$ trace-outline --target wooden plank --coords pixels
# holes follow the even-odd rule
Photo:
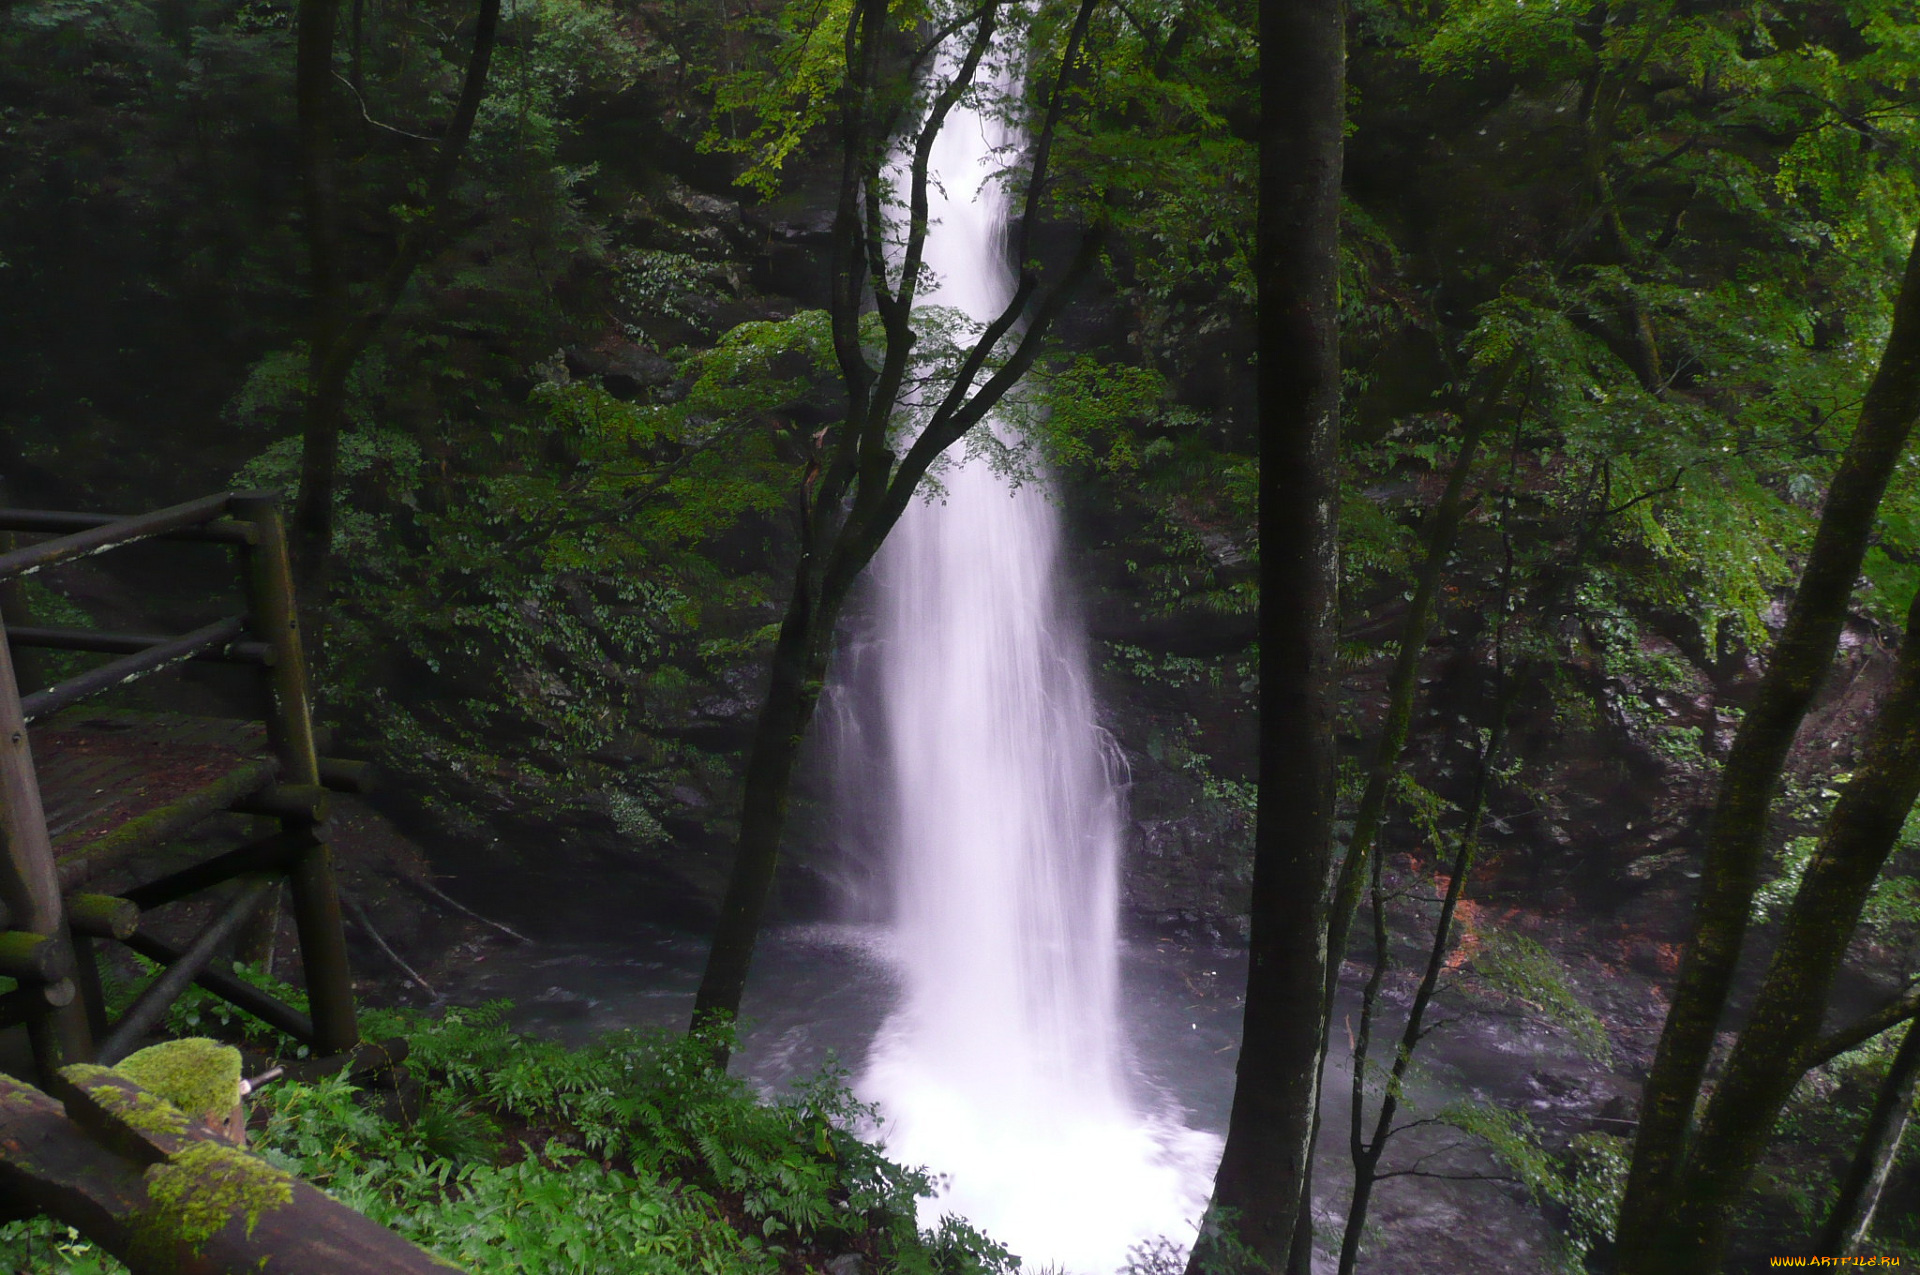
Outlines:
[[[61,878],[74,885],[106,863],[138,849],[156,845],[186,831],[212,814],[223,812],[243,796],[273,781],[276,765],[269,759],[254,759],[210,783],[118,824],[107,831],[83,841],[70,835],[58,846]]]
[[[68,1119],[61,1104],[37,1089],[0,1075],[0,1185],[10,1197],[25,1199],[37,1208],[82,1231],[111,1252],[130,1251],[131,1219],[149,1204],[142,1171],[88,1137]]]
[[[55,857],[68,888],[120,853],[155,844],[271,781],[273,768],[263,725],[228,720],[89,709],[66,713],[32,728],[33,746]],[[182,802],[178,818],[158,818],[128,829],[124,840],[107,842],[122,826]],[[245,777],[227,781],[238,770]]]

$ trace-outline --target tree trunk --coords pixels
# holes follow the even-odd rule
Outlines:
[[[1693,1140],[1692,1118],[1745,936],[1751,903],[1763,862],[1764,834],[1785,758],[1812,698],[1827,674],[1882,497],[1920,411],[1920,240],[1916,240],[1900,290],[1888,343],[1833,483],[1784,629],[1728,759],[1707,836],[1701,893],[1669,1014],[1644,1092],[1640,1123],[1618,1229],[1621,1275],[1705,1269],[1693,1263],[1710,1237],[1698,1226],[1687,1175],[1696,1168],[1710,1171],[1717,1192],[1738,1165],[1716,1168],[1688,1149]],[[1777,1064],[1760,1060],[1752,1029],[1741,1037],[1753,1070],[1742,1071],[1761,1091],[1777,1082]],[[1716,1119],[1714,1140],[1743,1138]],[[1724,1113],[1726,1092],[1724,1083],[1714,1099]],[[1891,701],[1874,728],[1887,725]]]
[[[301,476],[290,533],[295,573],[307,610],[316,615],[324,608],[328,590],[340,437],[346,422],[348,380],[360,358],[399,301],[436,233],[485,92],[502,0],[479,0],[474,39],[460,96],[439,147],[419,217],[405,232],[366,309],[351,317],[338,244],[338,195],[334,180],[333,133],[329,107],[340,0],[300,0],[296,81],[301,163],[314,310],[308,362],[309,396],[304,413]],[[356,3],[354,36],[358,58],[360,8]],[[314,647],[319,646],[319,629],[310,624]]]
[[[774,879],[797,755],[818,700],[832,633],[840,607],[817,595],[810,559],[803,555],[774,653],[769,687],[756,724],[747,765],[735,859],[693,1011],[695,1029],[712,1020],[730,1021],[738,1015],[758,933]],[[727,1050],[716,1052],[716,1063],[725,1067]]]
[[[1824,1021],[1829,996],[1871,890],[1920,791],[1920,597],[1915,596],[1892,687],[1869,728],[1861,759],[1834,809],[1791,906],[1767,974],[1704,1115],[1668,1210],[1673,1223],[1666,1268],[1705,1270],[1719,1267],[1732,1207],[1766,1147],[1779,1114],[1801,1076]]]
[[[1410,734],[1420,661],[1435,622],[1439,590],[1469,505],[1466,489],[1480,444],[1519,362],[1518,354],[1506,360],[1495,372],[1478,405],[1463,419],[1458,451],[1445,488],[1427,526],[1425,555],[1399,636],[1399,650],[1388,682],[1388,705],[1338,879],[1330,925],[1326,1014],[1330,1023],[1338,977],[1374,844],[1384,817],[1390,786]]]
[[[1815,1250],[1819,1254],[1834,1259],[1858,1253],[1869,1236],[1882,1191],[1896,1159],[1910,1119],[1917,1084],[1920,1080],[1920,1023],[1909,1026],[1879,1092],[1855,1158],[1841,1186],[1840,1195]]]
[[[1262,102],[1258,271],[1260,432],[1260,759],[1248,983],[1234,1103],[1208,1221],[1193,1253],[1191,1272],[1233,1251],[1221,1244],[1229,1237],[1246,1246],[1258,1270],[1281,1272],[1294,1252],[1311,1160],[1318,1081],[1333,856],[1338,549],[1336,460],[1339,402],[1336,277],[1344,108],[1344,12],[1339,0],[1262,0],[1260,17]]]

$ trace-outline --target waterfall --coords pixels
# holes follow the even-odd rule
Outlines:
[[[1218,1141],[1143,1115],[1130,1095],[1119,1028],[1118,855],[1126,810],[1119,755],[1097,723],[1082,629],[1062,598],[1060,515],[1043,478],[1015,486],[977,456],[942,470],[934,498],[910,506],[873,566],[874,634],[861,659],[879,741],[862,760],[879,763],[887,807],[893,928],[903,999],[878,1035],[859,1091],[881,1106],[889,1155],[948,1176],[927,1217],[958,1212],[1023,1257],[1029,1271],[1050,1265],[1085,1275],[1115,1271],[1133,1243],[1159,1235],[1190,1242]],[[987,178],[1007,137],[1003,125],[963,105],[954,110],[933,149],[927,262],[937,279],[921,299],[990,320],[1011,296],[1004,191]]]

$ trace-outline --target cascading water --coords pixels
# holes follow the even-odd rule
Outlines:
[[[979,457],[942,472],[939,499],[910,507],[874,565],[876,640],[868,651],[881,746],[876,753],[890,772],[893,909],[903,1002],[881,1029],[859,1089],[882,1107],[890,1155],[949,1176],[949,1185],[928,1211],[960,1213],[1037,1267],[1050,1264],[1086,1274],[1116,1270],[1131,1244],[1158,1236],[1190,1241],[1218,1140],[1139,1113],[1130,1099],[1118,1026],[1117,860],[1125,799],[1116,755],[1094,717],[1083,638],[1059,598],[1059,515],[1040,482],[1014,486]],[[922,298],[987,321],[1005,305],[1013,286],[1005,249],[1006,198],[988,176],[1007,137],[1001,125],[964,106],[953,111],[934,148],[926,261],[938,279]]]

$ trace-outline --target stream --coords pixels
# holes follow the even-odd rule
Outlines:
[[[435,978],[453,1003],[512,1000],[511,1024],[528,1033],[578,1046],[621,1027],[684,1027],[705,956],[705,938],[684,930],[608,918],[606,928],[582,938],[499,945]],[[734,1069],[771,1098],[832,1062],[858,1078],[879,1031],[902,997],[898,957],[881,925],[813,923],[777,928],[762,937],[744,1009],[745,1031]],[[1120,1032],[1131,1101],[1156,1124],[1223,1137],[1232,1098],[1246,953],[1135,937],[1120,944]],[[1513,1183],[1407,1177],[1383,1184],[1375,1196],[1371,1241],[1360,1265],[1370,1275],[1456,1275],[1460,1270],[1520,1275],[1553,1269],[1557,1239],[1541,1208]],[[1531,1024],[1470,1011],[1427,1043],[1412,1105],[1415,1118],[1459,1097],[1473,1096],[1528,1113],[1548,1128],[1577,1133],[1624,1083]],[[1329,1069],[1330,1100],[1316,1168],[1322,1248],[1336,1249],[1350,1177],[1346,1151],[1347,1071],[1337,1063]],[[1402,1135],[1388,1161],[1403,1163],[1461,1135],[1424,1129]],[[507,906],[511,890],[489,889],[489,904],[541,939],[540,910]],[[1445,1158],[1450,1172],[1500,1173],[1484,1152],[1468,1149]],[[1357,1016],[1357,984],[1350,966],[1346,1015]],[[581,913],[568,907],[545,912],[578,921]],[[1333,1253],[1327,1250],[1315,1270],[1333,1271]]]

